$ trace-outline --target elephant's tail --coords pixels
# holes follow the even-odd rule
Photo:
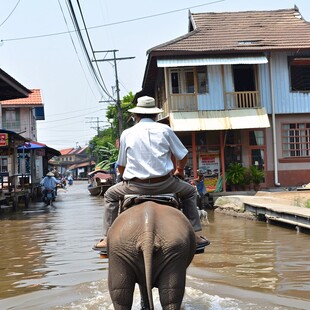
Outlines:
[[[152,292],[152,280],[153,258],[153,254],[156,248],[156,237],[154,233],[155,229],[154,228],[154,222],[152,221],[148,221],[146,216],[144,224],[145,228],[144,232],[141,236],[141,242],[138,242],[138,246],[141,251],[142,251],[143,255],[145,271],[146,281],[146,287],[149,304],[149,309],[154,309],[154,306]]]

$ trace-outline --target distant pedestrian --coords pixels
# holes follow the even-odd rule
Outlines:
[[[194,179],[194,183],[196,186],[197,191],[198,195],[197,198],[198,202],[198,206],[200,210],[202,210],[204,206],[204,198],[207,193],[206,187],[204,181],[205,178],[204,177],[202,170],[197,170],[197,174],[198,174],[197,178]]]

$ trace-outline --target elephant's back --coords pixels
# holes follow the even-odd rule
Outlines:
[[[117,218],[114,222],[111,228],[114,227],[118,230],[131,236],[136,232],[137,233],[150,229],[153,229],[157,235],[162,235],[168,239],[170,235],[173,239],[177,233],[184,235],[191,234],[192,227],[189,221],[181,211],[173,207],[156,203],[151,201],[148,201],[132,207],[121,214]]]
[[[109,231],[108,239],[109,245],[116,247],[119,249],[125,246],[126,250],[131,252],[135,252],[137,243],[143,239],[146,234],[151,234],[154,238],[155,246],[160,247],[168,251],[171,247],[178,248],[191,252],[195,252],[195,234],[189,221],[181,211],[173,207],[156,203],[151,201],[148,201],[132,207],[119,215],[114,222]],[[194,248],[188,244],[194,244]]]

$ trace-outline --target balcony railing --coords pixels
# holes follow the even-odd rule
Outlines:
[[[230,110],[231,109],[235,109],[256,108],[260,108],[261,106],[260,99],[260,95],[259,91],[244,91],[240,92],[226,92],[225,95],[225,103],[226,109]]]
[[[21,131],[21,122],[19,121],[9,121],[3,120],[2,123],[2,128],[5,129],[17,132],[20,131]]]
[[[234,109],[261,108],[260,97],[260,91],[248,91],[246,92],[226,92],[224,96],[225,96],[225,109],[229,110]],[[165,116],[170,112],[175,111],[181,112],[179,111],[189,112],[194,111],[198,111],[198,100],[196,94],[174,94],[170,96],[170,107],[168,99],[165,101],[163,107]]]
[[[172,94],[174,95],[170,95],[170,108],[168,105],[168,100],[166,100],[163,107],[165,114],[169,113],[171,111],[187,111],[185,112],[192,111],[197,111],[198,109],[198,104],[197,95],[195,94]]]

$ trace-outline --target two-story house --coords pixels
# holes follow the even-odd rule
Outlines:
[[[310,182],[310,27],[310,23],[304,20],[297,7],[290,9],[283,9],[272,11],[258,11],[207,13],[189,13],[189,25],[187,34],[147,50],[148,57],[141,91],[136,96],[148,95],[156,98],[158,106],[163,108],[162,121],[167,121],[175,131],[189,150],[189,163],[194,170],[206,167],[209,174],[221,173],[223,177],[223,190],[226,191],[225,172],[231,162],[239,162],[247,167],[254,165],[265,172],[264,186],[268,187],[279,186],[295,186]]]
[[[56,150],[48,147],[47,145],[37,142],[37,120],[45,120],[44,113],[44,108],[41,91],[40,89],[32,89],[28,91],[27,96],[12,98],[3,98],[9,100],[0,100],[0,128],[14,132],[24,137],[27,142],[20,143],[17,147],[17,170],[14,174],[20,179],[19,183],[30,182],[35,187],[48,170],[48,160],[54,156],[61,154]],[[0,159],[6,161],[6,156],[2,156]],[[0,172],[7,168],[0,167]]]
[[[60,150],[60,155],[53,158],[50,162],[53,166],[57,168],[59,172],[63,175],[70,173],[76,179],[83,178],[87,178],[89,172],[93,170],[95,163],[91,158],[90,154],[87,152],[88,146],[83,147],[79,147],[75,148],[69,148]]]
[[[0,101],[1,127],[18,133],[28,139],[32,141],[37,141],[37,129],[36,120],[44,120],[44,108],[40,89],[31,89],[30,94],[25,98],[20,98],[2,101]]]

